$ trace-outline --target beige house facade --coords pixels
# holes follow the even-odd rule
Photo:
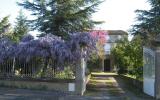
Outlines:
[[[106,31],[108,35],[106,36],[106,40],[107,40],[104,46],[105,55],[105,59],[102,60],[102,71],[107,72],[114,71],[114,67],[115,69],[114,65],[114,61],[112,53],[111,55],[111,50],[114,46],[118,44],[118,41],[124,38],[128,38],[128,33],[122,30],[106,30]]]

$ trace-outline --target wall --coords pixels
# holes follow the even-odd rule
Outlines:
[[[126,35],[108,35],[106,38],[107,40],[105,45],[104,48],[107,55],[110,55],[111,48],[115,46],[118,42],[117,41],[122,39],[126,37]]]
[[[155,54],[156,55],[155,62],[155,95],[156,99],[160,99],[160,47],[156,47]]]
[[[74,93],[75,91],[75,84],[74,80],[73,82],[48,82],[32,81],[23,81],[7,80],[0,80],[0,86],[5,87],[11,87],[18,88],[29,89],[44,90],[56,90],[61,91]]]
[[[156,58],[155,53],[155,51],[149,48],[144,47],[143,50],[144,67],[143,68],[143,80],[144,78],[143,82],[144,80],[143,87],[144,93],[148,94],[149,95],[154,97],[155,95],[155,56]]]
[[[160,99],[160,60],[159,62],[160,58],[160,47],[153,46],[151,49],[151,47],[149,48],[144,47],[144,52],[143,50],[144,54],[143,53],[144,57],[144,67],[143,69],[144,73],[143,71],[144,75],[143,74],[144,78],[143,76],[144,79],[144,92],[149,95],[152,96],[153,96],[157,99]]]
[[[80,95],[84,95],[83,94],[86,90],[86,85],[89,79],[88,76],[85,75],[86,65],[85,59],[83,59],[85,58],[81,59],[79,63],[77,63],[76,70],[76,76],[75,80],[69,79],[70,80],[64,79],[58,79],[54,80],[54,79],[46,81],[48,80],[29,79],[18,79],[11,77],[10,79],[8,78],[9,79],[3,78],[5,79],[1,78],[0,81],[0,86],[5,87],[10,87],[30,89],[47,90],[56,90],[61,91],[68,92]]]

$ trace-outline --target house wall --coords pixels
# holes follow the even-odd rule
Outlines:
[[[114,62],[113,55],[111,55],[111,49],[115,46],[117,46],[115,45],[119,42],[117,41],[120,40],[128,36],[126,35],[110,35],[106,36],[106,38],[107,40],[105,45],[104,46],[105,53],[106,57],[106,59],[110,59],[110,66],[112,68],[110,68],[112,72],[114,69]],[[106,67],[105,65],[104,67]]]
[[[126,37],[126,35],[110,35],[106,36],[106,38],[107,40],[104,47],[104,49],[107,55],[110,54],[111,48],[115,46],[118,42],[117,41],[122,39]]]

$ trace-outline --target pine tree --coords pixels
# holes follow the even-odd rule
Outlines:
[[[19,4],[18,2],[18,4],[28,10],[32,11],[32,15],[36,16],[36,19],[32,20],[30,20],[30,23],[33,28],[33,29],[37,29],[43,33],[41,35],[49,34],[50,33],[54,35],[60,36],[63,38],[67,38],[69,34],[69,33],[80,32],[90,29],[91,29],[95,26],[94,25],[101,23],[102,22],[97,22],[92,20],[91,17],[92,13],[95,13],[96,11],[96,7],[102,2],[98,0],[35,0],[31,1],[27,0]]]
[[[10,26],[11,26],[8,19],[10,17],[8,16],[7,16],[3,18],[2,19],[0,22],[0,37],[3,37],[8,35],[9,34]]]
[[[27,18],[23,13],[21,9],[19,13],[19,14],[16,19],[16,23],[15,21],[16,24],[14,28],[13,38],[15,41],[19,41],[22,37],[23,35],[28,33],[29,32],[29,28],[27,22]]]
[[[140,34],[143,38],[144,40],[148,39],[146,40],[152,40],[156,35],[160,33],[160,0],[148,0],[149,4],[150,2],[151,8],[150,10],[137,10],[136,13],[138,14],[137,21],[138,19],[138,23],[133,26],[133,31],[132,29],[133,35],[135,35]]]

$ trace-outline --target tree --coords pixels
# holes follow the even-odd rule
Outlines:
[[[107,34],[108,36],[107,32],[106,32],[102,30],[94,30],[96,31],[92,31],[91,34],[96,40],[97,37],[97,41],[96,46],[98,50],[96,51],[98,51],[98,55],[100,59],[105,59],[105,52],[104,47],[106,43],[107,39],[106,41]]]
[[[2,18],[0,22],[0,37],[3,37],[9,35],[10,31],[10,26],[9,19],[8,21],[9,16],[5,16],[7,17]]]
[[[150,10],[137,10],[136,12],[138,15],[137,19],[138,23],[134,25],[132,31],[133,35],[137,35],[138,34],[142,36],[144,41],[145,39],[146,41],[151,40],[158,34],[160,33],[160,0],[148,0],[149,4],[150,2],[151,8]]]
[[[83,56],[86,59],[88,59],[91,54],[95,49],[95,42],[93,38],[91,37],[89,33],[80,33],[76,34],[70,35],[70,39],[67,41],[65,41],[58,37],[51,34],[48,34],[35,40],[32,36],[28,35],[25,35],[17,46],[15,58],[19,58],[23,61],[29,62],[31,60],[36,57],[41,58],[44,60],[44,65],[42,71],[43,74],[46,70],[50,62],[53,62],[54,64],[53,66],[54,70],[58,67],[63,67],[66,65],[73,65],[80,61],[80,60]],[[83,48],[83,53],[82,51]]]
[[[42,32],[41,36],[51,33],[51,34],[62,37],[64,39],[66,39],[69,35],[71,33],[79,32],[83,32],[86,30],[91,29],[95,26],[94,25],[101,23],[102,22],[97,22],[92,20],[91,17],[92,13],[96,12],[96,7],[102,2],[98,0],[36,0],[32,1],[26,0],[24,2],[20,3],[18,3],[19,5],[28,10],[32,11],[32,15],[37,17],[33,20],[30,20],[30,25],[34,28],[32,29],[37,29]]]
[[[118,73],[123,74],[128,74],[136,76],[136,78],[142,78],[142,72],[143,74],[142,70],[143,62],[143,52],[142,41],[141,37],[137,35],[138,36],[136,36],[131,40],[133,41],[128,41],[128,39],[120,40],[118,44],[113,48],[112,49],[112,54],[114,55],[114,59],[117,67],[118,69]]]
[[[129,57],[131,60],[130,64],[131,68],[132,74],[136,76],[136,78],[142,78],[143,72],[143,39],[142,41],[141,36],[137,35],[138,36],[135,36],[132,40],[130,44],[131,46],[131,51],[127,53],[129,53]]]
[[[0,41],[0,52],[1,50],[0,55],[0,63],[1,63],[9,59],[13,59],[15,55],[14,55],[16,50],[14,49],[16,48],[15,44],[11,41],[9,40],[11,39],[9,39],[5,37],[6,38],[1,38]]]
[[[114,57],[115,64],[117,68],[119,74],[124,73],[128,72],[127,71],[127,67],[129,64],[130,59],[128,57],[128,53],[127,53],[130,49],[128,48],[130,47],[129,42],[127,38],[125,38],[122,40],[117,41],[119,42],[116,46],[112,48],[111,52]],[[128,51],[126,51],[126,47],[127,49]]]
[[[13,36],[12,36],[15,41],[19,41],[22,37],[23,35],[28,33],[29,32],[29,28],[27,22],[27,16],[26,18],[22,11],[21,9],[19,13],[19,14],[16,19],[16,24],[14,28],[14,31]]]
[[[55,70],[58,68],[61,69],[68,65],[72,66],[78,64],[82,57],[86,59],[85,60],[89,59],[90,54],[95,50],[95,40],[91,36],[89,33],[77,33],[79,34],[74,34],[70,35],[70,39],[66,41],[63,40],[59,37],[55,36],[51,34],[48,34],[43,37],[37,38],[39,39],[34,39],[32,35],[27,34],[19,41],[21,42],[15,43],[7,38],[1,38],[0,41],[0,63],[2,64],[9,61],[13,62],[13,67],[10,67],[9,70],[15,69],[21,74],[35,73],[36,74],[45,77],[48,68],[50,69],[52,68],[51,72],[55,74]],[[7,72],[8,70],[6,71],[5,65],[1,68],[0,68],[3,72]],[[32,71],[31,69],[34,67],[36,70]]]
[[[89,33],[97,40],[96,43],[96,47],[97,51],[96,54],[92,54],[91,58],[88,63],[88,66],[90,70],[94,69],[98,70],[100,69],[98,68],[103,68],[99,70],[105,70],[104,69],[104,60],[106,56],[104,47],[107,41],[106,38],[108,34],[106,34],[108,33],[102,30],[94,30]]]

